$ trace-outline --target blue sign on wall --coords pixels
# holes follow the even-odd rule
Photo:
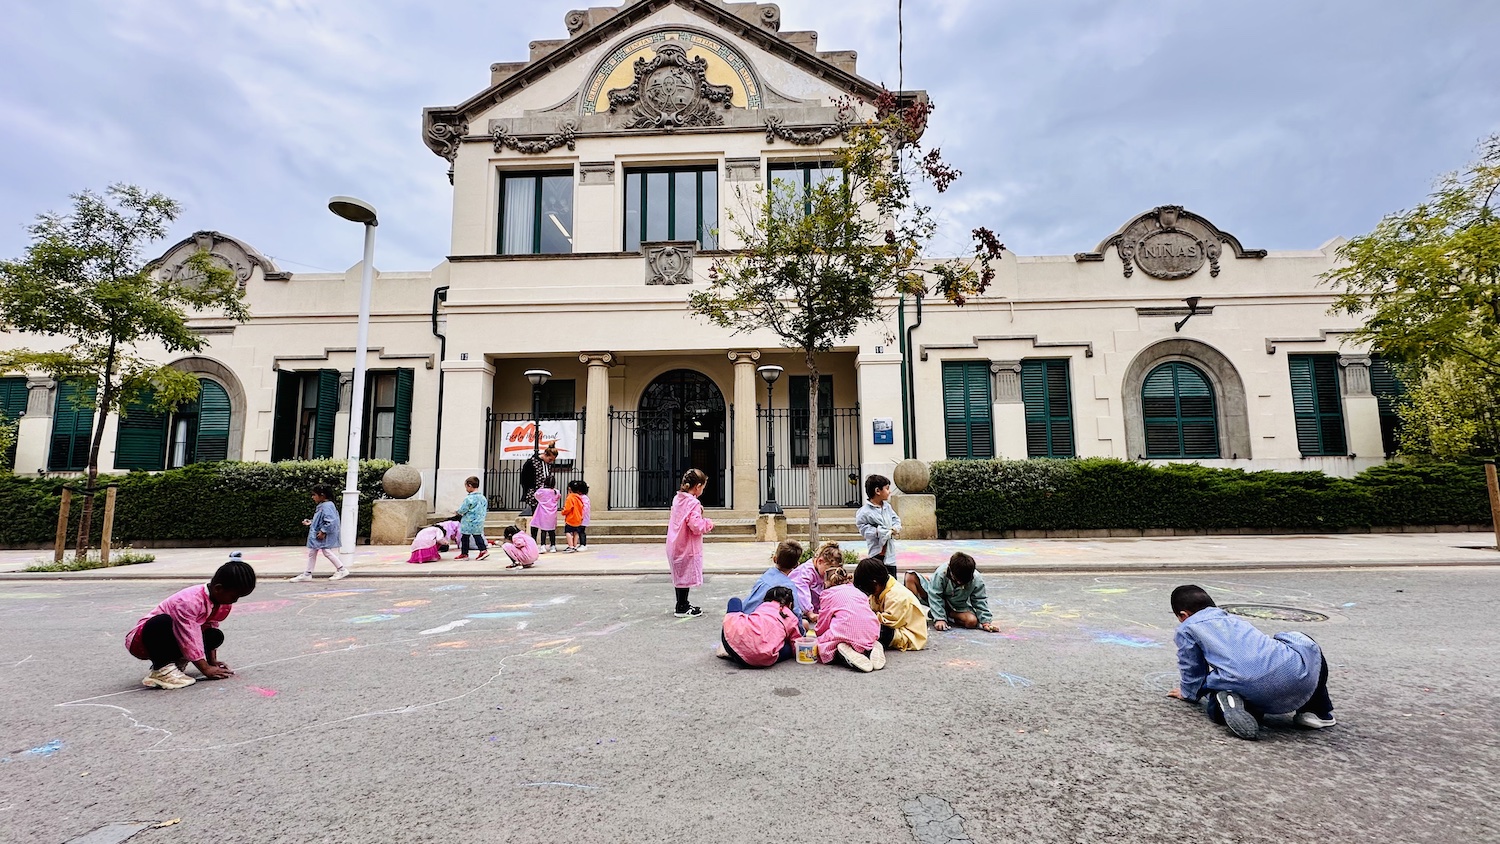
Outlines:
[[[893,419],[885,417],[873,418],[873,444],[894,444],[893,427]]]

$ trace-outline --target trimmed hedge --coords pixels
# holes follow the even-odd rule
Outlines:
[[[306,540],[306,529],[300,522],[312,515],[311,486],[325,482],[334,488],[338,505],[347,466],[341,459],[271,463],[210,462],[157,473],[140,472],[99,477],[100,493],[96,496],[93,522],[94,544],[98,543],[103,517],[105,483],[118,484],[113,542],[118,545],[136,542],[189,545],[246,542],[273,544],[299,544]],[[0,546],[50,545],[54,540],[62,484],[81,489],[86,479],[30,478],[10,474],[0,476],[0,538]],[[385,497],[380,482],[391,461],[362,461],[359,474],[360,505],[359,534],[368,536],[374,499]],[[82,508],[82,495],[75,492],[70,515],[68,545],[73,545]]]
[[[939,461],[931,466],[931,490],[936,496],[939,531],[993,532],[1030,530],[1167,529],[1214,531],[1251,529],[1323,532],[1384,526],[1486,524],[1491,521],[1483,464],[1384,464],[1348,480],[1316,472],[1286,472],[1207,468],[1197,464],[1152,465],[1147,463],[1093,458],[1072,460],[978,461]]]

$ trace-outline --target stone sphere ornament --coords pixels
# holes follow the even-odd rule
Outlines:
[[[893,481],[900,492],[907,494],[920,494],[927,491],[930,481],[930,473],[927,465],[922,461],[915,459],[906,459],[897,464],[893,473]]]
[[[392,467],[385,472],[382,477],[382,485],[386,494],[393,499],[408,499],[415,495],[421,488],[422,480],[420,472],[412,466],[405,464],[400,464]]]

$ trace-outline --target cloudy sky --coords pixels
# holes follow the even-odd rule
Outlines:
[[[1131,0],[905,0],[905,80],[929,91],[939,107],[928,136],[965,175],[940,204],[947,227],[933,251],[959,249],[969,228],[988,224],[1020,255],[1067,254],[1091,248],[1128,218],[1157,204],[1178,203],[1207,216],[1250,248],[1303,249],[1368,230],[1383,214],[1418,202],[1438,174],[1464,166],[1482,138],[1500,130],[1500,4],[1491,0]],[[450,193],[443,161],[429,152],[419,137],[421,108],[460,102],[487,86],[489,63],[525,59],[530,40],[565,37],[564,14],[580,0],[11,0],[0,39],[0,138],[0,257],[19,257],[27,241],[25,226],[41,211],[66,209],[68,194],[122,180],[167,193],[186,207],[173,238],[210,228],[243,238],[293,272],[340,271],[359,259],[359,233],[326,211],[326,197],[346,192],[371,200],[382,212],[377,265],[386,270],[427,270],[447,255]],[[858,51],[861,75],[894,87],[897,82],[896,0],[782,0],[783,29],[817,29],[821,49]]]

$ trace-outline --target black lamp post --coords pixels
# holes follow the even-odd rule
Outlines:
[[[757,368],[757,372],[767,385],[767,445],[766,460],[767,482],[767,498],[760,508],[760,514],[782,514],[783,510],[776,500],[775,483],[774,479],[775,463],[772,395],[774,384],[782,374],[784,367],[773,365],[765,365]]]
[[[540,428],[540,419],[541,388],[551,376],[550,371],[539,369],[526,370],[524,374],[532,385],[533,402],[532,403],[534,458],[539,456],[541,435]]]

